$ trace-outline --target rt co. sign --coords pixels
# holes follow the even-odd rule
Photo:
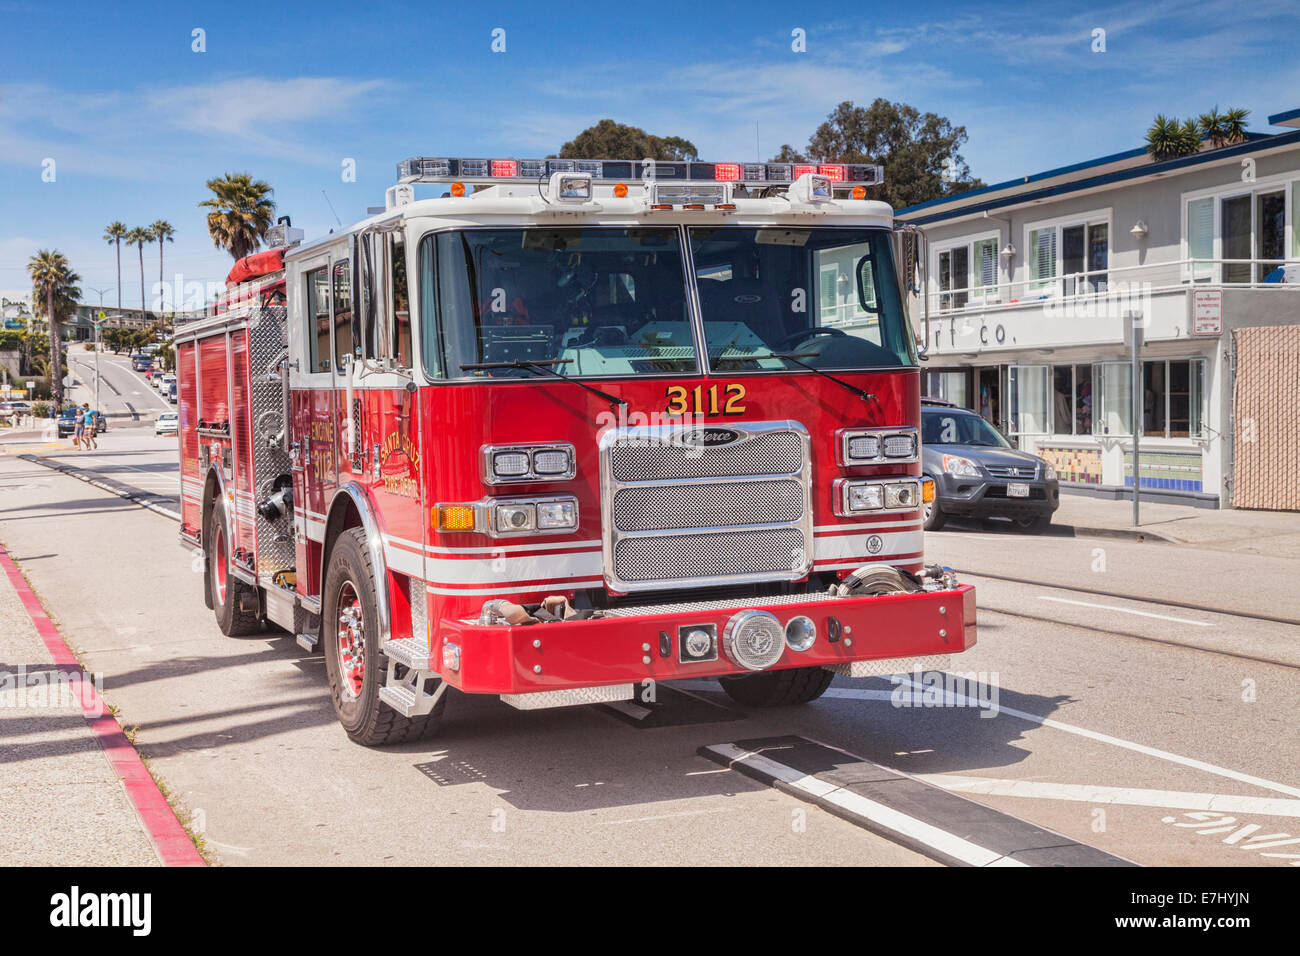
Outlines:
[[[1192,291],[1192,335],[1217,336],[1222,333],[1222,289],[1197,289]]]

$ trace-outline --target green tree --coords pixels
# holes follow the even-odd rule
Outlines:
[[[158,349],[155,353],[155,357],[164,371],[169,372],[174,371],[175,361],[175,354],[172,345],[165,341],[160,344]]]
[[[1213,148],[1220,148],[1241,142],[1246,139],[1245,120],[1251,114],[1249,110],[1236,108],[1220,113],[1217,105],[1197,118],[1196,125],[1199,139],[1208,140]]]
[[[273,222],[275,204],[271,198],[272,188],[264,181],[254,181],[248,173],[229,174],[209,180],[206,185],[215,197],[200,202],[198,207],[211,209],[207,216],[208,229],[215,246],[227,250],[236,261],[257,250]]]
[[[121,245],[128,232],[127,228],[121,221],[116,221],[107,226],[103,237],[107,243],[116,247],[117,269],[117,301],[119,315],[122,308],[121,254]]]
[[[778,152],[770,161],[774,163],[807,163],[808,160],[806,156],[788,144],[783,144]]]
[[[77,285],[82,279],[71,268],[65,256],[56,250],[40,250],[29,261],[27,268],[33,283],[33,307],[42,308],[47,319],[51,360],[48,367],[52,370],[62,370],[61,338],[63,318],[73,311],[81,294]],[[63,399],[63,374],[52,374],[51,380],[55,398],[61,403]]]
[[[809,160],[814,162],[875,163],[884,166],[884,183],[876,195],[897,209],[983,186],[983,181],[973,177],[959,149],[968,139],[965,127],[952,125],[947,118],[928,112],[923,114],[909,105],[878,98],[867,107],[856,107],[849,101],[841,102],[811,136],[807,149]]]
[[[1200,150],[1202,139],[1197,120],[1191,119],[1181,121],[1174,117],[1167,117],[1163,114],[1158,114],[1146,134],[1146,150],[1155,162],[1159,162],[1194,154]]]
[[[173,237],[175,233],[174,227],[168,222],[164,220],[156,220],[149,228],[152,235],[159,245],[159,277],[160,285],[164,280],[163,253],[165,242],[174,242]]]
[[[582,131],[561,147],[558,158],[639,160],[650,159],[661,161],[693,161],[698,159],[697,148],[689,141],[677,136],[661,137],[646,133],[643,129],[618,123],[611,119],[604,119]]]

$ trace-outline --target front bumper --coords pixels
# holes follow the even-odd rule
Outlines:
[[[772,670],[954,654],[976,644],[975,587],[961,584],[954,589],[874,596],[837,598],[818,594],[756,599],[751,602],[717,601],[644,608],[646,613],[589,620],[517,626],[481,625],[459,621],[443,622],[431,657],[443,665],[439,673],[450,685],[471,693],[515,694],[609,685],[755,673],[732,662],[720,644],[726,623],[737,612],[754,608],[772,613],[784,624],[796,615],[810,616],[817,626],[817,639],[806,652],[786,648]],[[717,659],[709,661],[682,660],[678,630],[712,624],[719,639]],[[459,669],[447,666],[454,659]]]
[[[957,516],[982,517],[1029,517],[1051,515],[1059,506],[1059,483],[1057,479],[1048,480],[1040,479],[1017,482],[1013,480],[983,477],[954,476],[943,472],[936,477],[936,502],[946,514]],[[1009,497],[1008,486],[1014,483],[1026,484],[1029,488],[1029,498]]]

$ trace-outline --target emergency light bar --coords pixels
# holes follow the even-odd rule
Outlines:
[[[417,157],[400,162],[397,167],[398,183],[426,184],[460,182],[480,184],[547,179],[559,173],[580,173],[589,175],[594,183],[643,182],[730,182],[746,186],[789,185],[808,172],[838,184],[872,186],[883,183],[883,166],[871,164],[713,163],[702,162],[563,159],[508,159],[429,157]]]

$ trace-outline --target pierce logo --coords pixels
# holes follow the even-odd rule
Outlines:
[[[701,447],[716,447],[730,444],[740,439],[740,433],[734,430],[725,428],[697,428],[679,432],[678,441],[683,444]]]

